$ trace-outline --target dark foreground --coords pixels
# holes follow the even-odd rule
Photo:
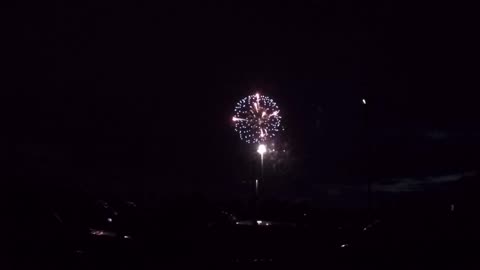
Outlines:
[[[313,267],[332,269],[406,269],[461,268],[478,265],[475,255],[479,227],[474,210],[464,201],[453,206],[437,204],[432,207],[405,206],[383,210],[358,210],[354,211],[315,209],[304,207],[287,207],[283,209],[258,209],[254,219],[250,208],[242,211],[202,204],[188,204],[152,209],[142,207],[131,201],[112,201],[94,200],[69,196],[58,201],[50,199],[48,203],[24,204],[10,210],[10,220],[15,220],[4,231],[4,245],[2,269],[150,269],[198,267],[225,267],[229,269],[275,269],[288,267],[296,269],[305,269]]]

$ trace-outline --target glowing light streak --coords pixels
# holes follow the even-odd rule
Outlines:
[[[279,112],[280,111],[277,111],[273,112],[273,113],[269,115],[269,117],[273,116],[277,116]]]

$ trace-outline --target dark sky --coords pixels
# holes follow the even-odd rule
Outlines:
[[[243,178],[252,156],[250,148],[238,140],[229,122],[235,101],[257,89],[276,100],[281,107],[286,129],[278,143],[287,144],[290,185],[306,188],[317,183],[358,182],[362,179],[434,174],[474,168],[480,132],[477,125],[479,113],[469,66],[473,60],[469,15],[462,16],[461,8],[396,1],[306,1],[229,4],[212,2],[208,4],[140,2],[132,3],[85,1],[80,5],[35,3],[16,6],[5,18],[14,41],[9,48],[7,82],[2,99],[3,139],[8,177],[31,183],[63,184],[110,192],[127,191],[161,194],[176,191],[208,190],[214,193],[230,193]],[[361,98],[367,98],[367,106],[362,105]]]

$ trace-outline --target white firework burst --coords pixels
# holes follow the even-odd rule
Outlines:
[[[235,130],[238,132],[241,139],[248,143],[257,143],[266,141],[266,140],[274,137],[280,129],[281,119],[280,111],[276,103],[269,97],[256,93],[257,94],[248,96],[240,100],[235,106],[233,119],[235,126]]]

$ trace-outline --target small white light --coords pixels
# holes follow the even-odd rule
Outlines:
[[[262,221],[260,220],[258,220],[256,221],[258,225],[261,225],[262,223]]]
[[[109,222],[112,222],[113,221],[112,218],[107,218],[108,223]]]
[[[267,150],[266,146],[264,144],[260,144],[258,147],[257,152],[261,155],[263,155]]]
[[[365,104],[366,104],[366,99],[362,99],[362,103]]]
[[[342,243],[341,248],[344,248],[348,246],[348,244],[343,244]]]

